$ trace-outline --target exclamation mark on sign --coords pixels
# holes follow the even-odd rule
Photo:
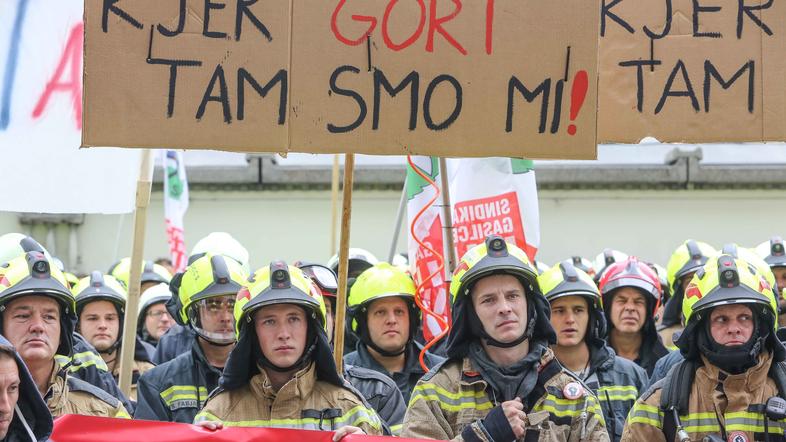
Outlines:
[[[581,70],[576,73],[573,82],[571,96],[570,121],[575,121],[584,103],[584,102],[588,88],[588,75],[586,71]],[[570,135],[575,135],[577,131],[577,128],[575,124],[570,124],[567,130]]]

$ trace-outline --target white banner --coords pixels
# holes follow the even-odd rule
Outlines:
[[[164,175],[164,200],[166,229],[172,263],[175,270],[179,272],[185,269],[187,261],[187,254],[184,239],[184,217],[189,205],[189,193],[184,161],[182,151],[161,150]]]
[[[505,158],[487,158],[483,159],[448,159],[447,163],[457,260],[472,246],[482,243],[489,234],[496,234],[517,245],[527,253],[532,261],[535,257],[540,243],[539,214],[536,181],[531,161]],[[444,271],[438,271],[447,260],[444,256],[441,201],[438,192],[440,178],[437,157],[410,157],[407,178],[410,268],[418,288],[418,292],[425,305],[447,324],[450,316],[448,291],[444,281]],[[424,314],[424,335],[429,341],[443,329],[436,318]]]
[[[83,0],[1,0],[0,5],[0,153],[0,188],[6,189],[0,199],[0,210],[22,212],[77,213],[128,213],[134,209],[135,185],[139,172],[140,151],[124,149],[79,149],[81,138],[82,98]]]

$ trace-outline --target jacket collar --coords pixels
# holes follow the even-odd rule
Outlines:
[[[702,355],[701,359],[704,365],[697,370],[697,378],[703,378],[714,385],[718,383],[723,384],[725,390],[730,391],[748,391],[752,392],[760,390],[766,382],[769,377],[769,372],[772,361],[772,356],[770,352],[763,350],[759,357],[758,363],[741,374],[734,375],[723,372]]]
[[[312,362],[309,366],[299,371],[286,383],[277,392],[273,387],[265,370],[261,366],[259,369],[260,372],[252,377],[250,381],[250,387],[255,394],[273,400],[277,399],[284,400],[295,398],[304,399],[310,395],[316,383],[316,377],[315,364]]]

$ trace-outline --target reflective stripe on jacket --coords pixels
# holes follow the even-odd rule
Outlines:
[[[211,421],[220,421],[226,426],[253,426],[331,431],[349,425],[361,428],[366,434],[383,435],[383,424],[376,412],[365,405],[362,399],[349,389],[337,386],[317,379],[313,362],[309,367],[300,371],[277,391],[274,390],[264,370],[254,376],[243,387],[232,390],[219,390],[211,396],[204,408],[196,417],[194,422]]]
[[[134,415],[136,419],[154,420],[172,422],[191,423],[196,415],[205,403],[211,391],[217,387],[221,372],[208,364],[198,343],[194,339],[191,351],[177,357],[173,360],[154,367],[140,377],[137,386],[137,405]]]
[[[723,372],[702,357],[703,365],[696,370],[694,381],[690,388],[690,396],[688,404],[688,413],[680,416],[682,425],[692,440],[698,441],[708,434],[720,435],[725,440],[737,432],[742,432],[749,441],[764,440],[764,415],[757,409],[771,397],[778,395],[777,387],[773,379],[768,375],[772,361],[771,355],[765,352],[760,356],[759,364],[738,375],[730,375]],[[660,408],[662,389],[665,381],[661,380],[650,388],[636,403],[631,411],[623,435],[622,441],[645,441],[649,442],[666,441],[664,430],[664,413]],[[784,435],[785,421],[768,421],[770,440],[777,440],[777,435]]]
[[[450,360],[432,370],[422,378],[414,390],[404,421],[401,437],[462,441],[462,430],[469,425],[477,439],[487,442],[510,442],[491,440],[481,421],[497,405],[488,394],[488,385],[473,367],[469,357],[462,360]],[[597,398],[588,390],[577,399],[567,399],[563,393],[566,385],[579,382],[564,370],[555,359],[551,350],[546,350],[539,365],[540,376],[532,395],[524,400],[528,421],[526,440],[571,441],[608,441],[609,437],[606,431],[600,405]]]

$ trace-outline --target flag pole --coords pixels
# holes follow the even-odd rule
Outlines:
[[[338,217],[338,205],[339,183],[339,154],[334,154],[333,161],[331,185],[331,218],[330,249],[328,256],[332,256],[336,250],[336,236]]]
[[[355,157],[353,153],[347,153],[345,157],[344,166],[341,231],[339,252],[338,279],[338,287],[336,313],[334,328],[334,358],[339,373],[343,373],[343,358],[345,323],[345,317],[348,294],[348,261],[350,238],[351,212],[351,204],[353,185]]]
[[[147,209],[150,199],[153,169],[152,164],[152,152],[148,149],[143,149],[136,193],[136,208],[134,216],[134,232],[130,268],[128,291],[123,327],[123,333],[119,364],[119,388],[126,396],[130,396],[134,352],[136,343],[137,315],[140,293],[140,286],[143,263],[143,254],[145,234]]]
[[[398,208],[390,249],[389,248],[388,263],[392,264],[396,251],[396,247],[398,242],[406,206],[407,198],[407,187],[406,176],[404,183]]]
[[[441,193],[443,216],[443,241],[445,257],[446,261],[444,266],[445,274],[445,282],[449,285],[456,266],[456,251],[454,241],[452,214],[450,200],[449,181],[446,160],[444,157],[439,157],[439,172],[441,179]]]

